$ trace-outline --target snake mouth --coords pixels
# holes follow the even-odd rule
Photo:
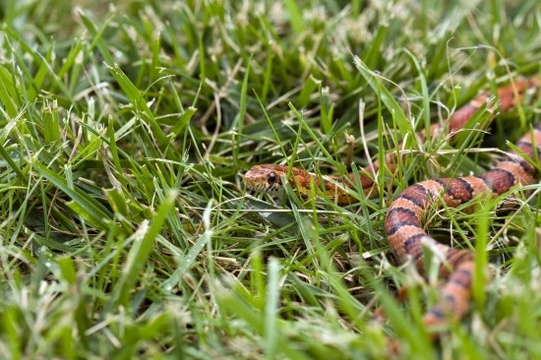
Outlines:
[[[258,193],[266,193],[273,194],[278,192],[281,190],[280,188],[276,186],[256,185],[249,188],[252,191]]]
[[[261,194],[267,194],[273,196],[271,197],[281,196],[283,193],[283,188],[278,184],[256,183],[245,183],[246,187],[250,194],[254,195]]]
[[[265,185],[266,184],[245,182],[246,189],[251,192],[264,192],[265,190]]]

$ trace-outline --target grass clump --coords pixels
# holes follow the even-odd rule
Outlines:
[[[428,178],[482,172],[492,164],[486,153],[518,138],[538,116],[539,100],[535,99],[497,120],[488,143],[471,131],[450,146],[442,136],[419,144],[413,133],[445,119],[482,89],[492,89],[511,78],[539,74],[541,6],[534,1],[503,1],[437,4],[402,0],[392,2],[336,1],[187,1],[183,2],[121,1],[113,4],[99,1],[25,1],[7,0],[0,5],[2,36],[0,43],[0,275],[3,295],[0,302],[0,352],[12,358],[262,358],[358,358],[387,356],[386,337],[399,341],[404,356],[459,358],[502,358],[539,357],[539,264],[538,197],[535,192],[518,212],[492,220],[496,202],[476,215],[465,216],[448,209],[434,219],[436,236],[443,229],[446,238],[485,243],[493,281],[476,289],[475,306],[467,321],[453,325],[439,346],[432,345],[420,320],[426,304],[434,300],[435,287],[394,264],[382,229],[386,208],[397,193],[410,184]],[[243,172],[256,163],[287,163],[321,173],[344,172],[369,164],[366,154],[380,159],[402,140],[410,151],[392,184],[384,168],[377,179],[383,190],[378,199],[361,199],[360,206],[342,207],[304,202],[291,193],[286,202],[245,195],[241,180]],[[379,303],[385,306],[389,320],[375,327],[371,316]],[[411,288],[406,304],[398,304],[391,292],[404,284]],[[474,121],[480,124],[492,117],[487,111],[479,113]]]

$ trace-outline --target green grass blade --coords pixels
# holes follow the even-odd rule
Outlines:
[[[174,205],[176,196],[176,191],[170,191],[163,200],[156,214],[153,218],[150,224],[143,224],[137,233],[133,233],[133,244],[128,255],[126,263],[124,266],[121,278],[119,281],[118,289],[115,289],[115,293],[118,294],[118,303],[127,306],[132,293],[132,289],[138,278],[138,273],[143,269],[146,264],[156,240],[167,218],[167,214],[170,212]]]
[[[55,186],[64,193],[70,197],[72,201],[67,204],[77,213],[77,214],[97,228],[103,230],[108,230],[112,221],[112,217],[109,211],[97,201],[84,192],[77,188],[73,188],[69,186],[65,179],[58,174],[38,163],[34,163],[33,167],[39,175],[47,179]]]

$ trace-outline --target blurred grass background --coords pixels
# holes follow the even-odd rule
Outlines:
[[[5,0],[0,3],[1,34],[0,43],[0,281],[0,352],[8,358],[237,358],[386,358],[386,336],[398,340],[404,358],[541,358],[538,207],[537,193],[515,214],[495,217],[496,200],[475,216],[447,209],[433,218],[435,236],[460,247],[474,239],[487,244],[492,283],[478,289],[472,313],[463,323],[452,325],[440,345],[432,345],[420,320],[424,308],[438,296],[435,277],[423,282],[409,267],[397,267],[386,243],[383,224],[386,207],[398,192],[413,182],[442,175],[451,176],[484,171],[499,154],[495,146],[507,150],[506,140],[515,141],[539,116],[539,100],[534,99],[518,110],[500,117],[488,141],[472,131],[449,146],[444,137],[421,144],[411,135],[434,122],[442,121],[481,90],[495,90],[500,83],[538,74],[541,56],[541,6],[538,1],[335,1],[331,0],[231,1],[129,1]],[[338,207],[329,202],[304,204],[292,195],[288,202],[244,195],[241,175],[252,165],[265,162],[293,164],[323,174],[345,172],[368,164],[367,153],[379,159],[403,138],[412,152],[403,162],[391,187],[385,170],[377,178],[384,190],[377,200],[362,199],[360,206]],[[372,323],[372,313],[382,303],[389,318],[381,327]],[[405,304],[395,302],[393,290],[406,284],[410,290]],[[474,122],[482,124],[492,116],[481,111]],[[489,148],[483,153],[469,151],[480,146]]]

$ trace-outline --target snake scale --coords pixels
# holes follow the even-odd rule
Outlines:
[[[442,325],[451,318],[460,319],[468,312],[475,266],[473,251],[464,249],[456,249],[438,242],[425,232],[423,221],[427,212],[437,204],[442,204],[448,207],[457,207],[481,196],[497,196],[505,193],[515,186],[535,184],[538,180],[536,169],[532,164],[541,155],[541,125],[536,125],[515,144],[518,151],[510,152],[492,168],[480,175],[451,178],[441,178],[423,181],[406,188],[390,205],[386,213],[385,228],[389,244],[401,263],[412,260],[421,273],[424,267],[423,262],[424,247],[436,249],[446,258],[441,267],[440,276],[445,280],[440,289],[439,301],[424,314],[424,323],[430,327]],[[292,188],[305,197],[313,194],[312,187],[317,187],[338,204],[347,204],[355,202],[344,188],[354,189],[355,182],[353,174],[343,178],[335,176],[323,177],[312,174],[300,169],[274,164],[255,165],[243,177],[247,188],[256,192],[265,192],[271,194],[277,194],[283,191],[283,180],[287,181]],[[508,111],[524,99],[526,92],[530,90],[534,91],[541,84],[538,78],[524,78],[498,89],[497,94],[500,112]],[[472,117],[493,95],[489,92],[483,92],[455,112],[448,120],[446,130],[451,137],[463,128]],[[378,193],[374,179],[380,164],[376,162],[359,173],[362,188],[366,196],[373,196]],[[391,173],[396,171],[396,156],[388,155],[385,159],[386,165]],[[444,130],[436,123],[429,130],[432,136],[436,136]],[[424,133],[420,132],[419,136],[424,139]]]

